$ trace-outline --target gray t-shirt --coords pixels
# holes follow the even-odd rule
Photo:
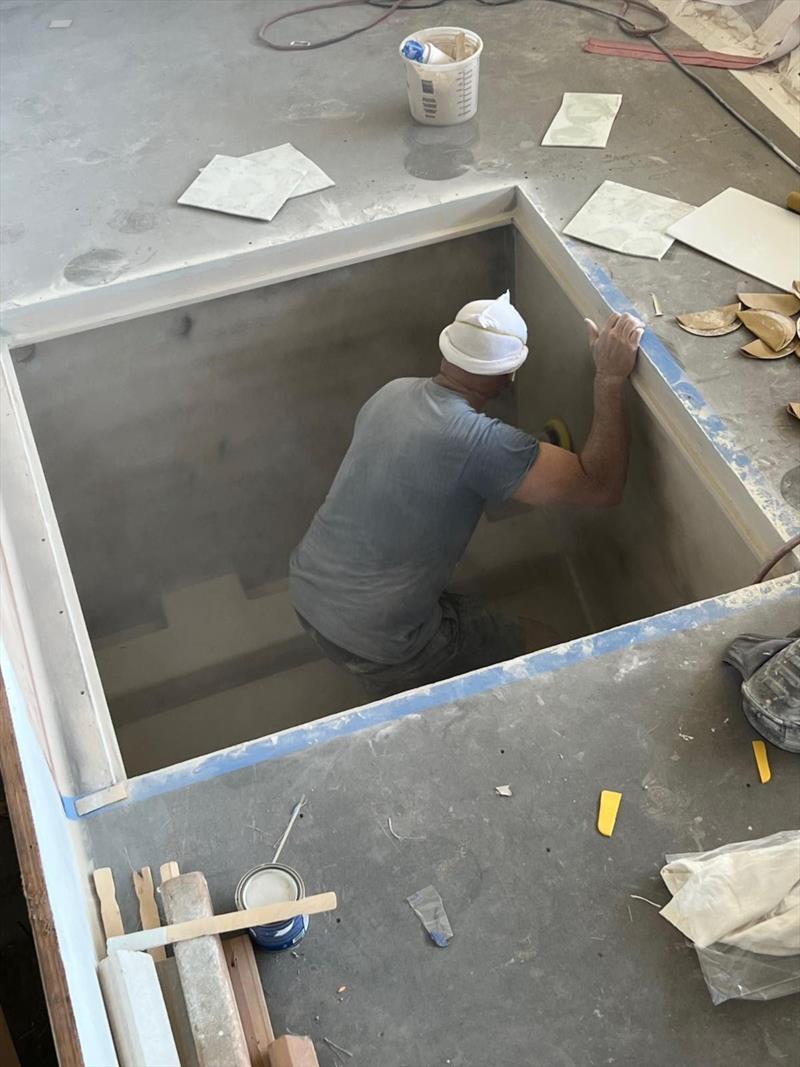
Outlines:
[[[439,600],[476,527],[487,501],[502,501],[512,496],[538,455],[538,440],[476,410],[459,394],[428,379],[408,378],[389,382],[368,401],[357,416],[352,442],[326,498],[290,561],[290,592],[294,608],[325,638],[341,648],[377,663],[402,663],[416,655],[440,626]]]

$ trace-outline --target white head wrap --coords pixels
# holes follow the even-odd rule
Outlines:
[[[528,356],[526,323],[510,302],[510,295],[508,291],[495,300],[476,300],[465,305],[457,314],[454,322],[447,326],[440,335],[439,344],[442,354],[447,361],[469,372],[480,375],[498,375],[514,373]]]

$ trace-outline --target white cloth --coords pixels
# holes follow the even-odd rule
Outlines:
[[[725,845],[707,853],[692,853],[668,858],[669,862],[661,869],[661,876],[674,898],[659,912],[700,948],[720,942],[760,954],[788,956],[800,953],[800,830],[783,831],[758,840]]]
[[[515,372],[528,357],[526,323],[510,302],[510,295],[508,291],[494,300],[479,300],[470,302],[459,311],[454,322],[445,328],[440,335],[439,344],[443,356],[449,362],[469,372],[481,375],[501,375]]]

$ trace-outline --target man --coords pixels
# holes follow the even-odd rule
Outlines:
[[[634,366],[644,325],[630,315],[613,315],[601,332],[587,320],[596,367],[593,420],[588,440],[579,455],[540,441],[483,413],[486,403],[504,390],[527,357],[527,327],[506,294],[495,300],[477,300],[466,305],[440,335],[441,367],[434,379],[398,379],[387,384],[370,399],[357,416],[352,442],[327,497],[290,561],[290,593],[301,622],[327,656],[359,677],[371,698],[379,698],[524,654],[531,649],[522,621],[494,615],[476,599],[447,593],[447,585],[487,504],[512,499],[528,505],[613,506],[620,501],[626,476],[629,434],[624,399],[626,382]]]

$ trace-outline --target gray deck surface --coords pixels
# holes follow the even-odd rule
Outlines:
[[[2,60],[2,285],[7,306],[32,304],[107,283],[121,282],[402,213],[516,183],[530,191],[552,225],[560,229],[606,178],[700,205],[731,184],[782,205],[797,175],[672,66],[584,54],[580,48],[589,37],[620,38],[614,23],[540,0],[492,8],[469,0],[451,0],[433,10],[405,11],[353,42],[303,54],[279,54],[258,44],[255,31],[266,17],[297,6],[296,0],[168,0],[41,2],[2,2],[0,15],[4,40]],[[659,262],[595,250],[594,255],[648,319],[652,319],[651,291],[658,293],[665,315],[651,322],[778,491],[783,475],[799,462],[798,428],[783,408],[798,395],[798,366],[789,359],[766,364],[739,356],[740,334],[705,340],[679,331],[672,314],[729,302],[740,288],[770,288],[678,244]],[[270,224],[179,206],[175,200],[214,153],[241,155],[289,140],[333,176],[337,187],[290,202]],[[408,32],[436,24],[466,24],[484,37],[478,119],[463,126],[439,129],[415,125],[409,116],[398,44]],[[538,147],[564,91],[623,92],[623,103],[606,150]],[[797,152],[796,138],[728,72],[707,70],[700,73],[788,152]],[[369,19],[361,9],[309,17],[286,25],[283,39],[314,39]],[[674,46],[696,44],[672,27],[660,39]],[[51,18],[72,18],[68,30],[48,30]]]
[[[740,631],[786,632],[799,621],[800,599],[795,579],[782,579],[753,606],[735,608],[727,617],[444,705],[95,816],[85,821],[96,865],[112,865],[128,930],[137,928],[129,869],[176,858],[183,870],[201,869],[209,880],[217,911],[229,910],[239,875],[269,858],[294,802],[304,791],[309,799],[282,858],[300,871],[310,892],[333,888],[341,899],[337,913],[314,918],[296,956],[259,954],[275,1028],[313,1035],[324,1067],[336,1063],[322,1036],[352,1051],[351,1067],[573,1065],[728,1067],[732,1064],[797,1064],[800,1036],[797,998],[712,1007],[692,948],[640,895],[665,904],[669,896],[658,875],[665,852],[711,849],[724,842],[758,837],[796,824],[800,793],[799,759],[770,747],[773,781],[759,785],[734,673],[717,665],[725,644]],[[446,950],[433,946],[405,901],[408,895],[432,883],[441,893],[456,936]],[[602,838],[593,827],[601,788],[618,788],[624,795],[614,837]],[[511,784],[512,798],[494,795],[500,784]],[[730,594],[730,605],[753,594]]]

